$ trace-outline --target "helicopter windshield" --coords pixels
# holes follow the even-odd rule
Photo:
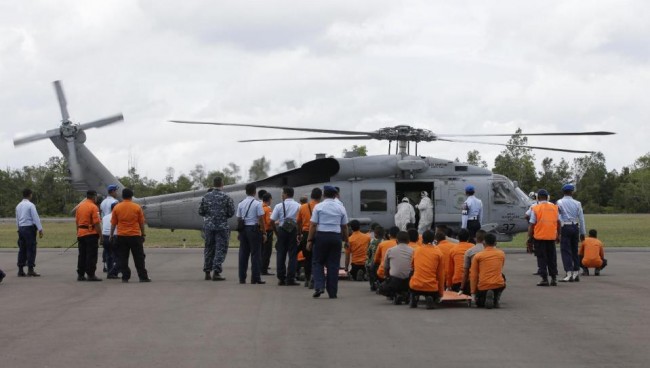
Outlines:
[[[493,204],[516,204],[518,201],[518,197],[515,190],[514,186],[510,183],[505,181],[496,181],[492,183]]]
[[[514,189],[516,193],[522,203],[528,203],[533,201],[518,187]]]

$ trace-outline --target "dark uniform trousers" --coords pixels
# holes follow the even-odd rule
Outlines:
[[[22,226],[18,228],[18,244],[19,248],[18,257],[17,263],[18,267],[23,267],[26,265],[31,268],[35,267],[35,259],[36,255],[37,243],[36,236],[37,230],[36,226],[33,225],[29,226]]]
[[[269,271],[270,261],[272,253],[273,247],[273,231],[266,231],[267,240],[263,243],[262,250],[262,265],[261,269],[263,273],[267,273]]]
[[[106,254],[106,258],[105,263],[106,261],[107,271],[108,275],[115,276],[119,273],[118,263],[119,263],[118,257],[118,253],[115,238],[111,243],[109,235],[103,235],[103,246]]]
[[[555,242],[554,240],[540,240],[534,239],[535,254],[538,260],[538,266],[540,270],[540,275],[542,278],[546,278],[550,275],[552,277],[556,277],[558,273],[557,266],[557,258]]]
[[[86,235],[88,236],[78,237],[78,252],[77,273],[81,278],[85,273],[90,277],[95,276],[96,266],[98,258],[98,245],[99,235]]]
[[[579,226],[576,224],[572,225],[568,224],[561,227],[561,240],[560,247],[563,265],[565,271],[578,271],[580,268],[580,262],[578,254],[579,234]]]
[[[204,264],[203,271],[206,272],[214,271],[219,274],[222,272],[222,266],[227,254],[229,246],[230,231],[229,229],[219,230],[214,230],[204,229],[205,240],[204,255]]]
[[[479,290],[476,295],[476,303],[477,307],[485,307],[485,303],[488,290]],[[495,301],[498,302],[502,293],[505,289],[505,285],[504,287],[493,289]]]
[[[310,281],[312,273],[312,251],[307,250],[306,246],[309,234],[309,231],[302,231],[301,240],[297,251],[303,251],[304,263],[305,281]]]
[[[119,260],[119,269],[122,274],[122,280],[129,280],[131,276],[131,270],[129,267],[129,257],[131,253],[132,255],[139,279],[148,279],[148,273],[145,267],[145,256],[143,246],[143,240],[141,236],[117,236],[117,245]]]
[[[330,297],[336,297],[338,289],[338,274],[340,267],[340,263],[342,247],[342,239],[340,233],[332,232],[322,232],[318,231],[315,236],[313,246],[312,261],[314,284],[314,288],[320,290],[325,289]],[[325,281],[324,268],[327,267],[327,278]]]
[[[470,235],[470,240],[474,240],[477,231],[481,229],[481,225],[479,221],[480,220],[468,220],[467,223],[467,229]]]
[[[403,279],[401,278],[390,276],[385,279],[378,289],[378,292],[382,295],[386,296],[391,297],[409,292],[409,284],[410,278]]]
[[[277,278],[282,281],[295,281],[297,262],[297,230],[287,232],[281,228],[278,228],[277,232],[278,236],[276,247],[277,252],[276,256]]]
[[[239,280],[245,282],[247,276],[249,257],[251,261],[251,282],[261,281],[261,248],[263,239],[263,235],[260,231],[258,225],[245,225],[244,230],[239,233],[240,246],[239,251]]]

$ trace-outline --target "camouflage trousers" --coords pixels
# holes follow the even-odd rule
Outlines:
[[[206,272],[214,271],[218,273],[222,273],[222,265],[225,260],[229,246],[230,230],[204,230],[205,237],[204,260],[204,264],[203,271]]]

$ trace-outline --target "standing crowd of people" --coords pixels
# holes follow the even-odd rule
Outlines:
[[[460,230],[455,239],[446,225],[438,225],[432,231],[433,207],[427,192],[421,192],[420,223],[416,225],[412,206],[406,196],[398,207],[394,226],[386,230],[377,224],[371,224],[369,232],[363,232],[359,220],[349,221],[345,207],[339,199],[340,188],[328,185],[312,190],[309,199],[294,200],[294,188],[282,187],[280,202],[272,206],[272,195],[250,183],[245,186],[246,197],[236,205],[223,188],[223,178],[216,177],[211,188],[202,199],[197,213],[203,217],[205,241],[203,269],[205,280],[224,281],[223,266],[229,247],[230,232],[229,219],[236,215],[239,242],[238,273],[239,284],[266,284],[261,276],[276,276],[279,286],[299,286],[299,263],[304,271],[304,286],[314,290],[313,297],[317,298],[326,292],[330,298],[337,298],[342,253],[346,254],[343,271],[352,280],[370,282],[370,290],[386,296],[396,304],[407,303],[414,309],[422,296],[428,308],[435,308],[448,293],[471,296],[478,307],[497,308],[507,283],[503,272],[505,253],[496,247],[496,235],[481,230],[483,207],[470,184],[465,189],[467,198],[462,207]],[[146,269],[143,244],[145,239],[144,215],[141,207],[133,201],[133,191],[127,187],[122,190],[122,202],[118,201],[116,184],[107,187],[108,195],[97,207],[97,192],[89,190],[84,201],[77,206],[75,217],[78,248],[77,281],[103,281],[96,274],[99,244],[103,245],[102,264],[108,278],[128,282],[131,276],[128,259],[132,253],[140,282],[151,282]],[[528,250],[537,257],[537,274],[542,278],[537,286],[556,286],[558,281],[556,244],[560,243],[561,258],[566,275],[560,282],[577,282],[593,268],[596,276],[608,264],[594,228],[587,235],[581,203],[572,198],[575,186],[568,184],[563,186],[564,197],[554,203],[549,202],[549,194],[544,188],[531,195],[535,202],[526,213],[529,224]],[[40,277],[35,268],[37,236],[43,238],[43,228],[32,199],[32,190],[24,189],[22,201],[16,206],[16,221],[18,233],[18,277]],[[275,237],[276,273],[270,273],[270,262]],[[0,283],[6,275],[0,269]]]

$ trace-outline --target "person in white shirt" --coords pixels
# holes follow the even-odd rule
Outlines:
[[[114,243],[110,241],[111,229],[111,225],[112,211],[114,207],[119,203],[116,201],[111,205],[109,213],[102,217],[102,244],[104,248],[105,258],[105,272],[107,272],[107,279],[117,279],[119,271],[117,264],[118,260],[117,255],[117,251],[116,247]]]
[[[272,226],[277,237],[276,247],[277,251],[276,258],[277,276],[279,285],[284,285],[291,286],[300,285],[296,282],[297,254],[297,216],[301,205],[293,199],[294,193],[294,189],[290,187],[284,187],[282,191],[282,201],[275,206],[271,216]]]
[[[32,197],[32,190],[27,188],[23,190],[23,199],[16,207],[16,221],[19,239],[18,240],[19,249],[18,256],[18,277],[24,277],[26,276],[37,277],[41,275],[34,271],[37,246],[36,235],[38,231],[39,238],[43,238],[43,228],[35,206],[31,201]],[[28,273],[23,272],[26,264],[28,267]]]

